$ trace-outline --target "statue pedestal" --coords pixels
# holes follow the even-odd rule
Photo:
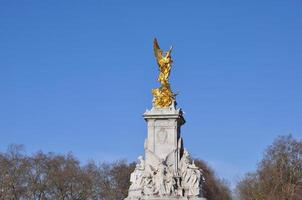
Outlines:
[[[181,127],[185,122],[181,109],[176,109],[174,102],[171,106],[166,108],[158,108],[154,107],[150,110],[146,111],[143,116],[147,123],[147,137],[145,141],[145,157],[139,156],[136,168],[132,174],[130,180],[131,184],[128,196],[125,200],[205,200],[202,196],[202,185],[204,181],[202,170],[198,169],[192,161],[188,152],[184,149],[181,134]]]
[[[173,106],[166,108],[153,108],[149,111],[148,109],[144,114],[144,117],[147,122],[147,127],[148,131],[147,138],[145,141],[145,160],[146,164],[156,168],[160,162],[165,161],[166,165],[173,168],[174,172],[177,172],[181,155],[182,145],[182,140],[180,136],[180,130],[181,126],[185,123],[181,109],[177,109]]]
[[[187,197],[155,197],[157,198],[151,197],[135,198],[129,198],[129,197],[124,200],[207,200],[206,198],[200,197],[191,197],[193,198]]]
[[[200,198],[192,197],[194,198],[184,197],[165,197],[161,198],[151,198],[141,199],[144,200],[207,200],[204,198]]]

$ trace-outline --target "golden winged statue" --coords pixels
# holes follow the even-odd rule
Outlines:
[[[162,108],[169,107],[173,102],[175,98],[175,93],[174,95],[170,88],[169,79],[170,72],[172,65],[172,61],[173,63],[171,56],[172,48],[171,46],[170,50],[164,53],[163,52],[160,48],[156,38],[154,40],[154,53],[156,58],[160,73],[158,77],[158,81],[162,84],[160,88],[153,89],[152,92],[154,98],[153,102],[155,107]]]

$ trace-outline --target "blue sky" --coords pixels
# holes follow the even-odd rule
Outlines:
[[[54,1],[22,1],[0,0],[0,151],[5,151],[8,145],[13,143],[26,145],[26,152],[30,154],[39,150],[63,153],[71,151],[83,162],[92,159],[99,161],[125,158],[132,161],[143,152],[143,143],[146,136],[146,125],[142,117],[143,112],[151,106],[151,89],[159,86],[156,80],[158,73],[152,47],[153,38],[157,37],[162,48],[167,50],[172,44],[174,63],[170,78],[172,89],[180,93],[177,97],[178,105],[184,110],[187,123],[183,126],[182,133],[186,147],[193,155],[206,161],[217,171],[218,175],[227,179],[233,183],[245,172],[255,169],[265,149],[277,136],[291,133],[296,138],[302,138],[302,24],[302,1],[271,1],[181,1]]]

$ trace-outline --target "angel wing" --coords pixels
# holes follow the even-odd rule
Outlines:
[[[159,63],[159,62],[163,57],[163,53],[159,46],[159,45],[156,38],[154,40],[154,46],[153,44],[154,49],[154,53],[157,60],[158,65]]]
[[[168,155],[167,155],[165,159],[165,163],[169,166],[173,165],[175,160],[176,159],[175,154],[177,151],[177,149],[172,150]]]
[[[152,164],[153,162],[155,165],[161,162],[162,159],[158,157],[158,156],[148,149],[146,149],[146,153]]]

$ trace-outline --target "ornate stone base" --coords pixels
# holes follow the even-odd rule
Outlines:
[[[137,198],[133,197],[131,198],[129,197],[124,200],[207,200],[206,198],[198,197],[191,197],[193,198],[187,197],[141,197]]]
[[[202,192],[202,187],[205,181],[202,169],[199,169],[192,160],[188,151],[184,148],[180,128],[185,122],[181,109],[176,109],[174,102],[169,108],[158,108],[154,107],[144,113],[144,117],[147,122],[148,133],[145,142],[145,157],[141,156],[139,158],[135,169],[130,178],[131,186],[130,185],[128,196],[125,200],[204,200]]]

